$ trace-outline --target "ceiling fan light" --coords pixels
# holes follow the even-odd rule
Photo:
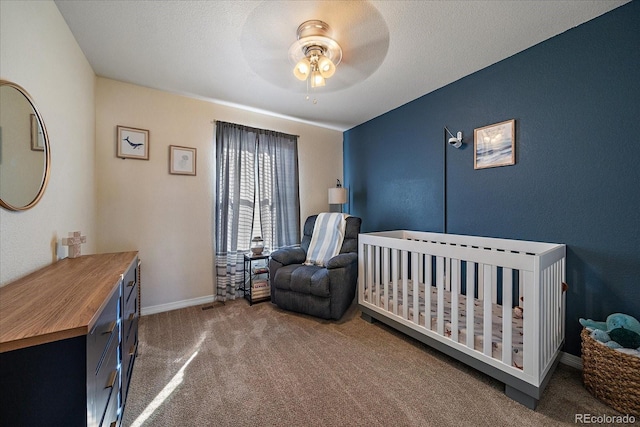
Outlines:
[[[313,88],[325,86],[325,79],[321,74],[319,71],[313,71],[311,74],[311,87]]]
[[[297,40],[289,47],[289,57],[291,61],[295,66],[293,70],[294,75],[301,81],[310,80],[310,86],[313,88],[325,86],[325,80],[333,76],[336,70],[337,65],[341,62],[342,56],[342,50],[339,44],[331,38],[331,32],[329,27],[325,22],[318,20],[311,20],[303,22],[298,28],[297,33]]]
[[[311,67],[309,60],[305,57],[300,60],[295,66],[293,72],[296,77],[297,78],[302,81],[306,80],[309,74]]]
[[[328,57],[324,56],[323,56],[319,59],[318,64],[318,68],[321,74],[324,78],[329,78],[333,76],[335,72],[336,68],[334,64]]]

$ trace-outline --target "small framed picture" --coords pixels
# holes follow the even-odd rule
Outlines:
[[[35,114],[30,114],[31,138],[31,150],[38,151],[44,151],[44,138],[42,129],[38,120]]]
[[[169,173],[176,175],[189,175],[196,176],[196,148],[169,145]]]
[[[495,167],[511,165],[515,165],[515,119],[510,120],[475,129],[474,132],[474,169],[478,169]]]
[[[117,157],[125,159],[129,158],[134,159],[149,160],[149,131],[147,130],[121,126],[117,126]]]

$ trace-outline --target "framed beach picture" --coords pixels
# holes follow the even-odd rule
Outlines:
[[[169,145],[169,173],[176,175],[189,175],[196,176],[196,148]]]
[[[134,159],[149,160],[149,131],[142,129],[121,126],[117,126],[117,157],[125,159],[129,158]]]
[[[506,121],[474,129],[474,169],[479,169],[511,165],[515,165],[515,119]]]

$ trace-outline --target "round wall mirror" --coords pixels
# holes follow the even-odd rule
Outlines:
[[[36,205],[42,196],[48,181],[50,169],[50,151],[49,142],[44,122],[29,94],[20,85],[0,79],[0,205],[6,209],[17,211],[26,210]]]

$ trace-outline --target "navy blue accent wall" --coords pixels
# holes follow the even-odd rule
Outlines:
[[[444,221],[444,149],[446,153],[447,229],[450,233],[563,243],[567,244],[567,336],[564,351],[580,355],[579,316],[603,320],[611,313],[624,312],[640,319],[640,2],[632,2],[354,128],[344,133],[345,186],[350,190],[349,212],[362,218],[362,232],[399,229],[443,232]],[[516,165],[474,171],[473,162],[473,132],[475,128],[511,119],[516,119]],[[454,132],[463,131],[463,149],[445,148],[444,125]]]

